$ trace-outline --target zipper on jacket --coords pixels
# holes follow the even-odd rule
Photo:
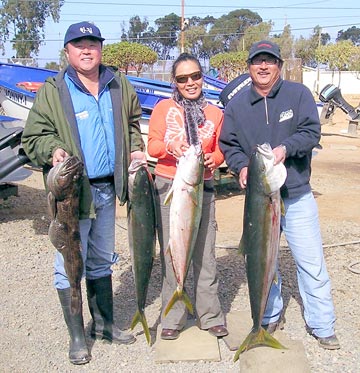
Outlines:
[[[265,107],[266,119],[266,124],[271,124],[269,123],[268,110],[267,102],[267,98],[265,95],[264,100]]]
[[[105,128],[104,118],[103,113],[101,109],[100,102],[100,98],[102,94],[105,90],[105,86],[104,89],[98,94],[98,98],[97,101],[95,97],[94,97],[97,103],[98,113],[99,116],[101,121],[101,129],[102,129],[105,141],[107,157],[106,161],[108,169],[110,170],[112,169],[111,164],[111,159],[108,145],[108,139],[107,132]]]

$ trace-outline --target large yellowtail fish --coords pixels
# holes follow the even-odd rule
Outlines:
[[[141,321],[148,344],[151,345],[151,338],[149,329],[145,315],[145,307],[148,288],[155,254],[156,234],[156,226],[155,203],[153,180],[146,164],[146,160],[135,159],[131,163],[129,169],[129,178],[128,229],[128,238],[132,261],[132,268],[134,276],[137,302],[137,310],[133,318],[131,325],[131,330]]]
[[[253,327],[251,331],[235,354],[234,361],[238,359],[241,353],[257,346],[267,346],[280,349],[286,348],[266,331],[261,325],[271,285],[274,280],[279,247],[280,235],[281,202],[280,193],[280,188],[284,183],[287,175],[286,168],[282,162],[274,166],[274,155],[269,144],[265,143],[256,147],[249,161],[245,201],[243,227],[243,232],[239,249],[244,254],[245,258]]]
[[[184,290],[184,284],[190,264],[199,227],[202,211],[203,194],[204,172],[204,165],[201,144],[196,144],[189,147],[179,159],[172,187],[165,199],[165,205],[171,201],[170,210],[170,229],[168,249],[170,251],[174,272],[177,282],[177,288],[165,309],[165,317],[178,300],[183,300],[190,313],[193,313],[193,308],[189,297]]]
[[[82,162],[75,156],[68,156],[63,162],[59,163],[51,169],[47,177],[48,199],[48,204],[51,220],[49,231],[49,236],[50,240],[57,250],[63,255],[64,261],[64,267],[70,284],[71,304],[71,313],[77,314],[82,312],[81,280],[83,273],[83,264],[81,243],[79,225],[79,191],[84,167]]]

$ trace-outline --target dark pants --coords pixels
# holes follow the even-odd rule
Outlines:
[[[197,323],[201,329],[207,329],[213,326],[225,324],[225,319],[220,304],[218,296],[218,284],[215,254],[215,244],[217,224],[215,218],[215,199],[212,181],[206,181],[204,192],[202,214],[198,235],[195,245],[192,260],[194,280],[195,308]],[[185,325],[187,318],[187,309],[182,301],[177,301],[165,318],[164,314],[164,310],[177,287],[177,283],[172,266],[170,253],[167,249],[169,238],[169,224],[170,204],[164,205],[165,198],[172,185],[172,180],[157,176],[155,180],[156,189],[157,211],[159,223],[159,238],[163,280],[162,289],[162,309],[161,322],[162,328],[182,330]]]

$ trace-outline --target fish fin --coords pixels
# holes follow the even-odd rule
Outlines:
[[[198,191],[196,187],[196,190],[195,188],[191,188],[191,190],[188,190],[188,193],[193,203],[197,206],[199,203]]]
[[[81,313],[82,307],[82,302],[81,289],[70,287],[70,306],[71,314],[73,315]]]
[[[149,329],[146,318],[144,312],[139,312],[141,311],[137,310],[132,320],[130,328],[131,328],[132,331],[136,325],[140,322],[142,324],[145,336],[147,341],[150,346],[151,344],[151,337]]]
[[[56,216],[57,210],[56,199],[53,193],[51,192],[49,192],[47,196],[48,208],[48,210],[51,220],[54,220]]]
[[[190,313],[193,314],[193,307],[191,301],[189,297],[184,290],[182,290],[176,289],[174,292],[172,297],[166,306],[164,315],[166,316],[177,301],[182,300]]]
[[[279,281],[278,274],[278,272],[276,272],[274,276],[274,278],[273,282],[277,285]]]
[[[239,253],[243,255],[245,255],[245,247],[243,238],[241,238],[239,245]]]
[[[149,170],[148,169],[149,183],[149,188],[152,200],[153,209],[154,213],[154,226],[155,224],[154,231],[154,239],[153,254],[154,259],[156,255],[156,239],[158,236],[159,222],[159,218],[157,210],[156,203],[155,190],[154,181],[151,174]]]
[[[257,330],[252,329],[248,336],[246,337],[244,341],[240,346],[235,355],[233,361],[235,362],[238,360],[241,353],[250,349],[260,346],[265,346],[274,348],[279,349],[287,349],[276,339],[263,328],[261,327]]]
[[[193,309],[193,307],[191,301],[189,297],[185,291],[184,290],[182,295],[183,295],[182,299],[188,309],[188,311],[192,314],[194,314]]]
[[[171,256],[171,252],[170,241],[167,246],[165,251],[165,255],[169,255],[169,252]]]
[[[164,201],[164,205],[166,205],[170,203],[172,199],[173,193],[173,188],[171,188],[167,194]]]
[[[134,328],[140,320],[140,314],[139,310],[137,310],[132,320],[130,327],[131,330],[135,329]]]
[[[285,216],[285,205],[283,199],[280,200],[280,205],[281,215],[284,216]]]
[[[179,292],[177,288],[174,292],[172,297],[168,303],[165,309],[165,311],[164,315],[167,316],[167,315],[173,306],[180,298]]]

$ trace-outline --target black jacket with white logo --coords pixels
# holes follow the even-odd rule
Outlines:
[[[283,80],[280,78],[274,86],[267,97],[263,97],[256,92],[253,86],[244,92],[233,97],[226,107],[223,125],[219,141],[220,147],[224,154],[229,169],[238,174],[243,167],[247,166],[255,145],[267,142],[274,148],[282,143],[287,149],[285,165],[287,169],[287,178],[281,190],[281,196],[291,198],[300,196],[310,191],[311,160],[313,148],[319,144],[321,133],[321,128],[316,103],[309,89],[302,84]]]

